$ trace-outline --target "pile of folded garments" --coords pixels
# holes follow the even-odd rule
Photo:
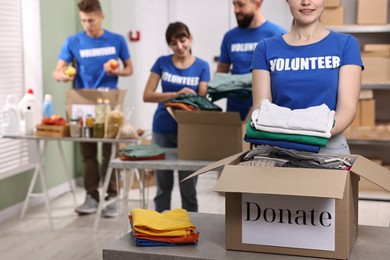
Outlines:
[[[208,95],[211,99],[212,103],[220,99],[230,97],[240,97],[245,98],[249,97],[252,91],[252,77],[251,73],[243,74],[218,73],[217,73],[216,73],[213,78],[208,84]]]
[[[170,107],[176,109],[180,109],[190,111],[200,110],[213,111],[222,111],[222,108],[221,108],[204,97],[196,94],[183,94],[165,103],[166,107]]]
[[[161,160],[165,159],[165,152],[160,146],[152,144],[154,145],[129,145],[123,148],[118,151],[118,157],[122,160],[128,160],[132,161],[141,160]]]
[[[292,110],[288,108],[278,106],[272,103],[268,100],[264,99],[261,103],[260,107],[253,111],[251,117],[247,124],[246,130],[245,141],[255,144],[276,146],[284,148],[312,152],[319,152],[320,148],[326,146],[331,136],[330,132],[334,124],[334,119],[335,111],[331,110],[324,104],[303,109],[298,109]]]
[[[304,168],[339,170],[350,170],[353,163],[353,158],[345,155],[329,155],[288,149],[275,146],[262,145],[256,147],[248,152],[243,159],[238,165],[245,166],[275,167]]]
[[[184,209],[175,209],[161,213],[151,210],[135,208],[130,210],[129,218],[131,227],[133,231],[133,236],[137,246],[171,246],[182,245],[197,244],[199,236],[199,232],[195,232],[196,226],[191,221],[187,211]]]

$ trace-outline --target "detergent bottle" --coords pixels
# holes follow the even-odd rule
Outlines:
[[[16,97],[12,95],[8,95],[6,98],[6,102],[4,107],[2,110],[2,116],[3,120],[2,121],[3,135],[14,136],[20,136],[21,134],[21,129],[19,113],[17,105],[17,101]]]
[[[41,123],[42,117],[42,113],[41,104],[36,97],[32,89],[28,89],[27,92],[19,102],[18,105],[18,109],[20,114],[21,122],[21,130],[22,134],[28,135],[32,135],[34,132],[36,125]]]
[[[54,113],[54,106],[52,100],[52,96],[49,94],[45,94],[44,98],[43,107],[43,112],[42,110],[43,117],[51,117]]]

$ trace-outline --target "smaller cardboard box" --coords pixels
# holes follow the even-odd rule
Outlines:
[[[330,26],[334,26],[343,25],[344,23],[344,7],[342,6],[338,6],[340,7],[332,8],[325,8],[322,14],[321,18],[321,22],[325,25]]]
[[[375,56],[390,56],[390,44],[364,44],[363,47],[363,52],[368,53],[372,53],[377,55]]]
[[[357,24],[364,25],[372,25],[387,24],[388,12],[388,0],[358,0],[357,7]]]
[[[341,0],[326,0],[325,3],[325,7],[328,8],[332,8],[339,7],[341,4]]]
[[[66,92],[66,113],[69,120],[77,114],[77,117],[81,116],[85,119],[87,113],[88,113],[95,117],[95,106],[98,98],[106,99],[110,100],[111,109],[114,109],[116,105],[120,105],[123,110],[123,105],[126,94],[126,90],[116,89],[109,89],[111,90],[103,89],[71,89]]]
[[[169,110],[170,112],[178,123],[178,158],[186,160],[208,160],[212,161],[219,160],[225,157],[242,151],[243,147],[243,125],[238,112],[197,111]]]
[[[359,155],[348,155],[353,162],[350,170],[339,170],[296,168],[243,166],[237,165],[244,158],[246,151],[211,164],[193,173],[189,178],[223,167],[222,172],[217,182],[215,191],[225,193],[226,199],[225,216],[226,220],[225,233],[225,245],[228,250],[251,251],[268,253],[340,259],[347,259],[352,249],[357,235],[358,215],[358,180],[362,177],[390,191],[390,172],[379,165]]]
[[[365,100],[361,100],[359,101],[360,105],[359,107],[360,111],[360,117],[361,115],[360,124],[362,126],[369,126],[374,127],[375,125],[375,99],[369,99]]]
[[[390,56],[382,56],[379,54],[368,52],[362,52],[362,60],[365,68],[362,74],[362,83],[390,83]]]

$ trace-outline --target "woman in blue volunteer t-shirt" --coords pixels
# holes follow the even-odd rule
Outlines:
[[[177,123],[167,111],[164,103],[182,94],[197,94],[203,96],[207,95],[207,83],[210,79],[210,71],[208,63],[192,55],[191,50],[192,37],[187,26],[180,22],[170,23],[166,31],[166,40],[173,53],[172,55],[163,56],[159,57],[153,66],[145,88],[143,98],[145,102],[154,102],[159,104],[154,115],[153,124],[153,133],[152,142],[162,147],[177,147]],[[157,171],[157,194],[154,200],[155,202],[156,211],[161,212],[165,210],[170,210],[171,196],[174,180],[173,171]],[[182,208],[195,213],[198,209],[196,194],[196,177],[179,183],[182,202]],[[190,174],[192,172],[179,172],[179,182]],[[162,92],[156,91],[161,79]]]
[[[263,40],[256,47],[251,68],[253,80],[253,107],[259,107],[261,99],[267,99],[279,106],[287,107],[291,109],[304,108],[326,104],[331,110],[335,110],[335,122],[328,145],[320,150],[321,153],[350,154],[347,143],[342,133],[351,123],[356,113],[361,85],[361,77],[363,66],[358,42],[353,36],[330,31],[323,27],[320,20],[324,7],[325,0],[306,1],[296,0],[287,0],[293,19],[293,24],[290,32]]]

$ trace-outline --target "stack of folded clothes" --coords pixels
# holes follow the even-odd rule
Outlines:
[[[200,110],[213,111],[222,111],[222,108],[221,108],[204,97],[196,94],[183,94],[165,103],[166,107],[168,107],[190,111]]]
[[[131,227],[132,227],[134,239],[137,246],[173,246],[180,245],[197,244],[199,232],[195,232],[196,226],[191,221],[187,211],[184,209],[175,209],[161,213],[151,210],[135,208],[130,210],[129,218]]]
[[[128,145],[118,151],[118,157],[122,160],[130,160],[134,161],[137,160],[161,160],[165,159],[165,153],[163,149],[161,149],[161,147],[157,145]]]
[[[252,92],[252,73],[242,74],[218,73],[216,73],[213,78],[208,84],[208,96],[210,97],[212,102],[216,101],[223,98],[230,97],[240,97],[245,98],[249,97]]]
[[[335,111],[331,110],[324,104],[303,109],[298,109],[292,110],[288,108],[278,106],[272,103],[268,100],[264,99],[261,103],[260,107],[253,111],[251,117],[247,124],[246,133],[244,140],[251,143],[255,144],[279,146],[283,148],[314,152],[318,152],[320,148],[326,146],[331,136],[330,132],[334,124],[334,119]]]

